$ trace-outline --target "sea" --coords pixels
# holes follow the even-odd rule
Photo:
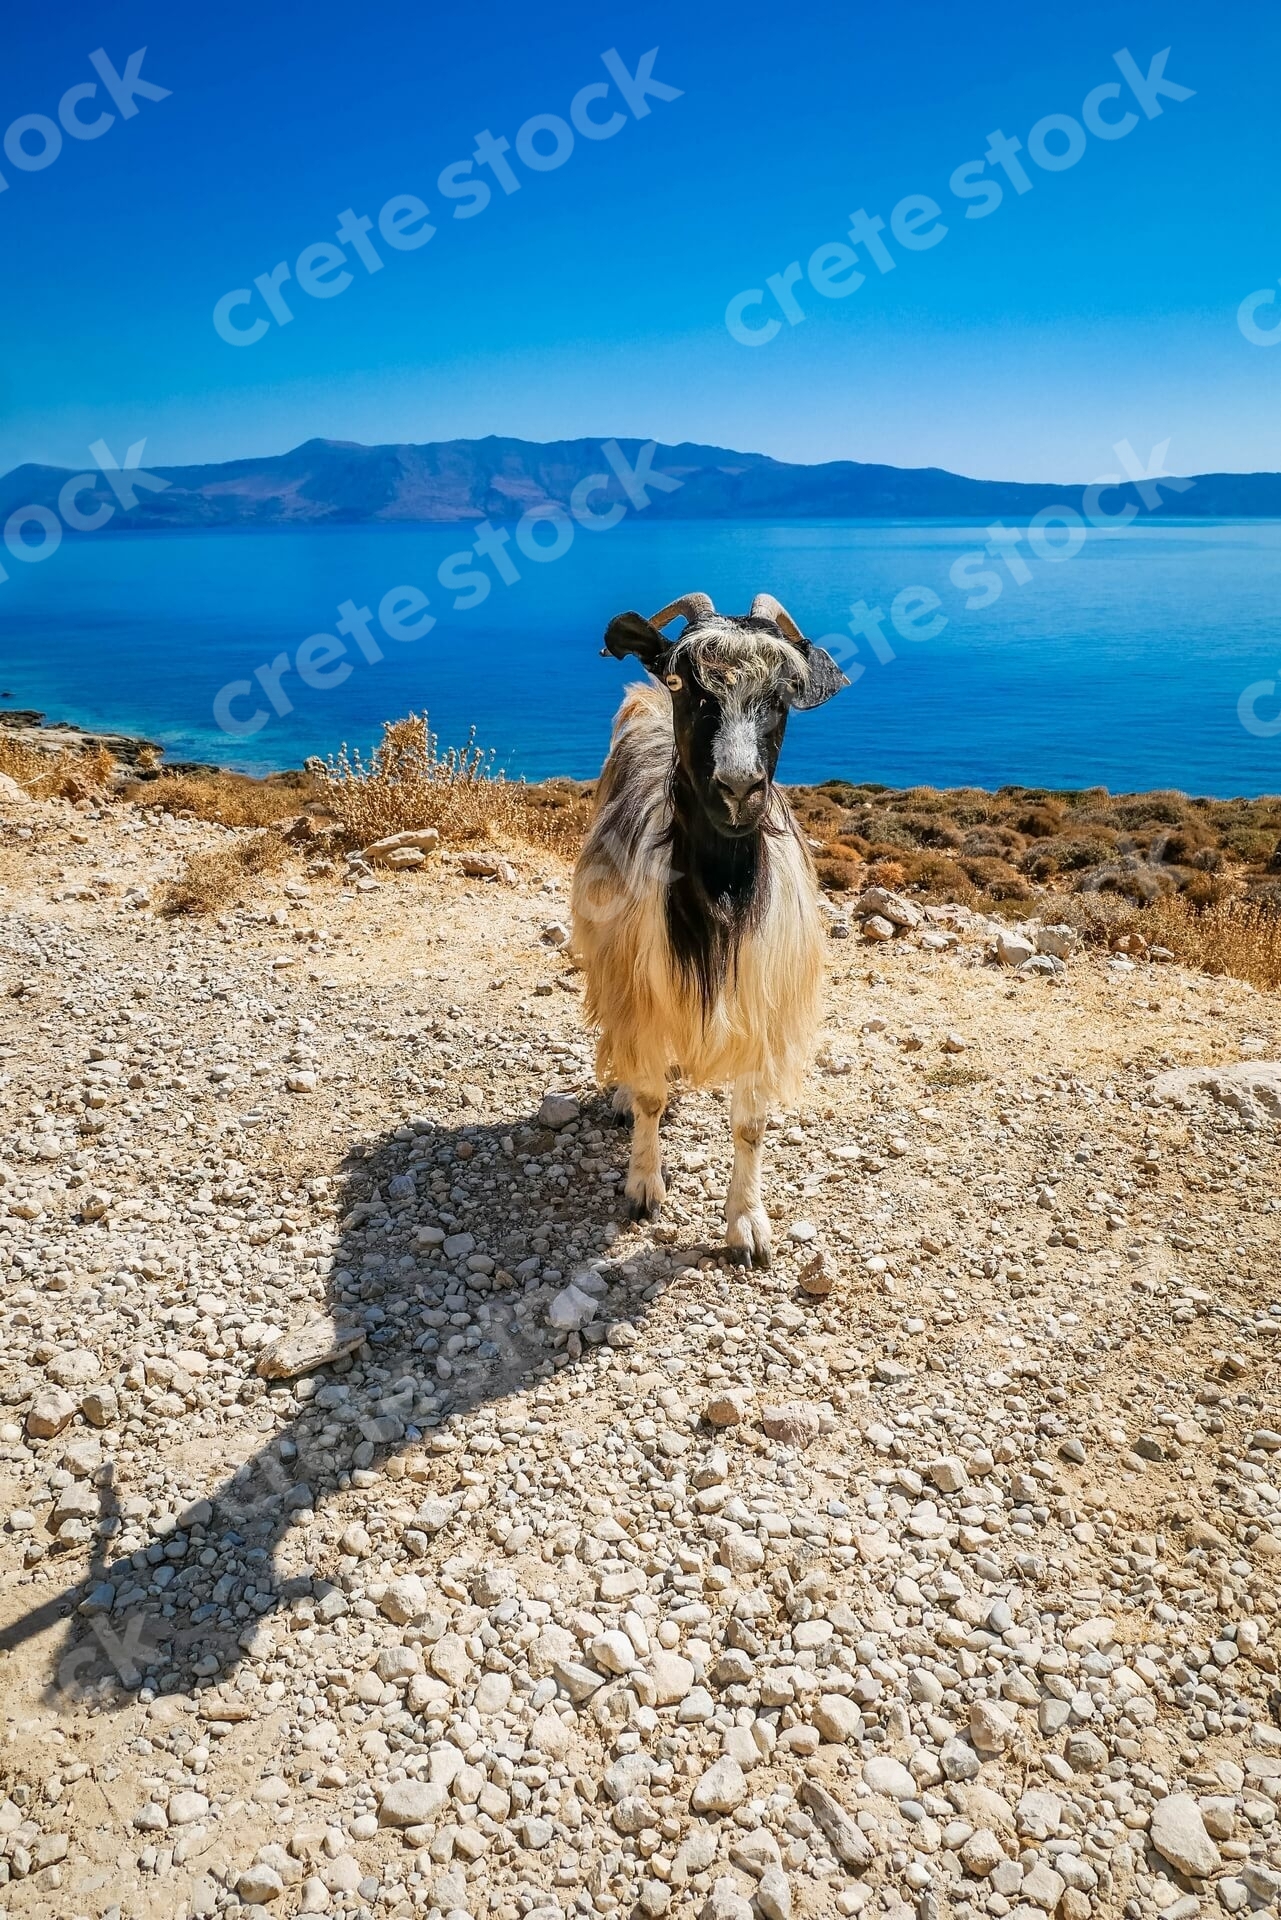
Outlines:
[[[776,594],[807,634],[836,653],[853,684],[821,709],[791,717],[779,776],[785,780],[1135,790],[1174,788],[1219,798],[1281,792],[1281,522],[1138,519],[1120,530],[1050,527],[993,558],[984,525],[886,521],[662,522],[631,515],[610,530],[579,530],[563,555],[531,560],[511,541],[507,583],[485,566],[492,587],[481,603],[458,611],[437,570],[468,543],[465,526],[391,526],[185,532],[108,532],[67,539],[37,565],[2,556],[9,577],[0,584],[0,705],[155,739],[173,760],[202,760],[264,774],[351,746],[369,752],[387,719],[424,711],[444,747],[474,735],[512,777],[594,776],[625,681],[639,671],[599,656],[608,619],[629,607],[648,614],[683,592],[706,591],[721,611],[745,612],[757,591]],[[370,611],[368,659],[349,638],[342,685],[307,686],[296,671],[299,647],[334,630],[345,603]],[[388,638],[378,625],[379,607],[409,587],[426,596],[434,625],[412,640]],[[219,691],[238,681],[227,708],[239,731],[227,732],[214,717]],[[321,640],[305,655],[335,677],[343,667]],[[426,624],[427,612],[403,617],[402,629]]]

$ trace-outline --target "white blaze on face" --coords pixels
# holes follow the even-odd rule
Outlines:
[[[744,792],[763,775],[759,736],[759,713],[754,707],[740,712],[726,711],[714,739],[713,754],[713,773],[732,791]]]

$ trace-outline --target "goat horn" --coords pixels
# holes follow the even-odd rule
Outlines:
[[[776,623],[787,638],[798,641],[802,640],[803,636],[792,617],[774,596],[767,593],[760,593],[755,596],[750,611],[750,617],[763,617],[771,619]]]
[[[679,615],[690,625],[698,618],[715,611],[711,597],[703,593],[689,593],[675,600],[651,617],[650,625],[660,629]]]

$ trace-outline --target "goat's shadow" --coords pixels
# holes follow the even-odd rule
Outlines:
[[[344,1220],[377,1193],[390,1199],[390,1222],[362,1224],[360,1241],[343,1236],[326,1282],[328,1315],[336,1327],[362,1327],[367,1337],[353,1353],[310,1370],[300,1398],[297,1381],[261,1381],[245,1405],[246,1425],[255,1435],[254,1414],[286,1399],[275,1429],[210,1493],[134,1544],[110,1459],[96,1473],[99,1511],[91,1560],[60,1590],[0,1631],[0,1653],[66,1623],[47,1678],[47,1703],[110,1711],[144,1688],[157,1694],[187,1694],[231,1681],[252,1644],[254,1626],[289,1603],[310,1596],[320,1613],[345,1611],[343,1581],[359,1567],[301,1519],[341,1489],[369,1484],[390,1459],[422,1442],[451,1418],[534,1386],[580,1361],[582,1351],[609,1339],[612,1325],[644,1316],[647,1291],[672,1272],[671,1260],[645,1244],[616,1259],[600,1249],[609,1215],[604,1186],[581,1190],[559,1211],[591,1242],[574,1266],[603,1262],[606,1287],[595,1315],[579,1333],[566,1329],[559,1345],[548,1325],[548,1304],[572,1277],[569,1263],[549,1282],[550,1250],[536,1273],[518,1274],[520,1250],[549,1235],[563,1247],[578,1245],[534,1182],[527,1203],[515,1194],[516,1218],[475,1233],[476,1252],[494,1260],[500,1276],[461,1275],[469,1255],[414,1246],[415,1198],[402,1183],[411,1169],[448,1169],[492,1149],[496,1165],[521,1171],[504,1146],[550,1144],[535,1122],[440,1127],[406,1140],[404,1127],[348,1152],[340,1172],[339,1218]],[[601,1100],[582,1115],[606,1135],[598,1155],[620,1169],[626,1140]],[[403,1544],[425,1559],[438,1509]],[[677,1261],[709,1255],[707,1245],[684,1246]],[[327,1577],[313,1563],[320,1549],[336,1563]],[[447,1200],[431,1209],[452,1219]]]

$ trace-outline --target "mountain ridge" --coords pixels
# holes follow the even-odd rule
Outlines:
[[[604,514],[612,503],[628,504],[628,493],[603,448],[616,447],[634,469],[642,448],[653,445],[652,470],[680,482],[673,491],[649,490],[648,514],[655,519],[935,519],[1031,515],[1060,504],[1084,511],[1085,485],[974,479],[939,467],[905,468],[847,460],[804,464],[703,443],[581,438],[543,442],[491,434],[482,438],[371,445],[315,437],[282,454],[148,469],[170,484],[161,492],[138,490],[136,505],[105,523],[111,531],[365,524],[443,524],[516,519],[532,506],[569,505],[575,488],[593,474],[608,477],[589,497],[592,511]],[[1151,506],[1152,483],[1126,482],[1103,492],[1104,510],[1115,517],[1128,505],[1173,518],[1281,517],[1281,473],[1191,475],[1182,491],[1168,478]],[[59,492],[77,470],[27,462],[0,478],[0,518],[29,505],[57,511]],[[88,488],[77,497],[81,515],[93,513],[94,494]],[[98,478],[97,499],[115,503],[105,478]]]

